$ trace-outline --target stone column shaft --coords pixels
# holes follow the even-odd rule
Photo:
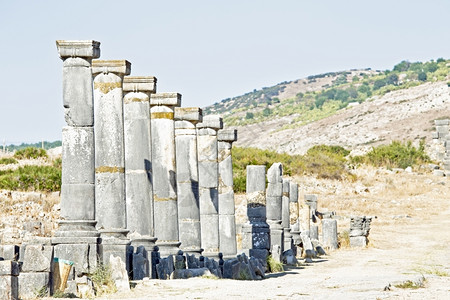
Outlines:
[[[123,88],[124,92],[124,129],[125,151],[125,183],[127,227],[133,239],[145,244],[154,243],[153,202],[152,170],[151,165],[151,143],[150,120],[150,95],[156,92],[156,78],[149,76],[144,77],[126,76],[124,80]],[[154,248],[150,249],[152,245],[147,245],[146,250],[151,252]],[[143,241],[144,238],[147,242]]]
[[[124,178],[124,136],[123,113],[123,76],[130,74],[131,65],[128,61],[122,60],[99,60],[93,62],[94,88],[95,136],[95,145],[96,149],[95,153],[96,189],[96,211],[97,227],[106,230],[126,230],[125,176]]]
[[[300,234],[299,215],[298,194],[298,184],[291,181],[290,184],[290,192],[289,196],[290,202],[290,224],[291,232],[294,244],[295,245],[297,245],[301,243]]]
[[[271,249],[273,258],[279,261],[281,260],[281,254],[284,247],[284,238],[283,227],[281,226],[282,218],[282,199],[283,189],[282,176],[283,172],[281,163],[275,163],[268,169],[267,173],[268,185],[266,194],[267,216],[267,222],[270,227],[270,235]]]
[[[196,107],[186,108],[175,107],[175,127],[176,159],[177,187],[178,195],[178,211],[179,233],[182,251],[189,253],[201,253],[201,236],[200,219],[199,196],[198,162],[197,147],[197,139],[196,124],[202,121],[202,110]]]
[[[204,116],[202,123],[197,124],[197,136],[199,180],[199,194],[200,212],[201,234],[201,246],[204,250],[204,255],[211,257],[218,257],[219,249],[219,209],[218,188],[219,184],[218,173],[218,152],[217,131],[223,128],[222,118],[215,116]]]
[[[247,197],[247,207],[248,223],[244,224],[243,229],[243,249],[248,249],[250,255],[261,259],[264,263],[269,253],[270,243],[270,231],[269,226],[266,222],[266,207],[265,188],[266,190],[265,178],[266,174],[264,165],[257,166],[253,165],[249,165],[247,168],[246,193]]]
[[[181,94],[175,93],[158,93],[151,96],[150,100],[151,112],[152,158],[153,184],[154,210],[154,221],[155,235],[158,239],[157,244],[160,250],[162,256],[178,253],[180,244],[179,238],[177,198],[175,150],[174,108],[181,106]]]
[[[291,249],[292,249],[293,244],[292,243],[292,236],[290,226],[290,180],[286,179],[283,179],[283,184],[282,207],[282,224],[284,232],[284,251]]]
[[[62,139],[62,175],[61,198],[61,217],[58,230],[52,239],[55,253],[60,258],[75,262],[75,271],[78,275],[92,271],[97,265],[98,244],[99,234],[95,227],[95,196],[94,187],[95,179],[94,148],[94,116],[92,78],[92,59],[100,56],[100,43],[92,40],[80,41],[68,41],[60,40],[56,42],[59,54],[63,62],[63,105],[67,126],[63,128]],[[77,254],[81,251],[91,254],[82,256]]]
[[[218,131],[218,151],[219,173],[219,236],[220,244],[219,251],[226,257],[235,256],[237,252],[236,230],[235,213],[235,205],[233,185],[233,171],[231,150],[233,142],[237,140],[237,130],[228,130],[224,129]]]

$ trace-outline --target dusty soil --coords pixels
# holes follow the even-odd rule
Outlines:
[[[152,280],[139,282],[129,293],[118,293],[102,299],[170,299],[332,299],[447,299],[450,295],[450,198],[450,182],[444,177],[436,177],[427,172],[397,173],[387,170],[366,168],[356,171],[362,180],[354,182],[344,182],[321,180],[308,177],[294,178],[301,186],[300,199],[306,194],[315,193],[319,195],[319,210],[337,210],[339,228],[341,232],[348,229],[350,215],[369,215],[376,216],[371,226],[369,247],[365,249],[356,249],[344,248],[331,252],[309,264],[301,263],[299,267],[289,268],[283,273],[271,274],[263,281],[250,281],[218,280],[203,278],[164,281]],[[409,280],[418,282],[424,278],[423,287],[416,289],[399,288],[394,286]]]

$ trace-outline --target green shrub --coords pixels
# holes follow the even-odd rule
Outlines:
[[[27,191],[46,191],[48,192],[59,191],[61,187],[61,169],[50,166],[33,166],[27,165],[14,170],[8,170],[0,171],[0,189]]]
[[[8,157],[3,157],[5,158],[0,158],[0,165],[16,164],[19,162],[16,159]]]
[[[289,176],[308,174],[313,174],[321,178],[328,178],[341,180],[347,178],[354,180],[354,175],[349,172],[346,167],[348,161],[344,158],[349,154],[349,151],[339,146],[332,146],[320,145],[310,148],[306,155],[291,155],[284,153],[279,153],[269,150],[263,150],[255,148],[251,148],[233,147],[232,153],[233,157],[234,189],[237,192],[245,192],[246,186],[246,169],[247,165],[265,165],[267,170],[273,163],[279,162],[283,164],[283,173]]]
[[[425,163],[430,161],[430,159],[425,152],[424,142],[421,141],[418,148],[414,147],[411,141],[404,143],[398,141],[394,141],[388,145],[382,145],[374,148],[364,156],[358,156],[351,159],[353,163],[364,163],[373,165],[378,167],[397,168],[404,168]]]
[[[115,283],[112,277],[112,273],[111,269],[108,265],[100,264],[94,270],[90,275],[89,277],[90,277],[95,287],[97,296],[99,296],[105,294],[115,293],[117,290]]]
[[[270,254],[267,258],[267,265],[269,269],[269,272],[273,273],[282,272],[284,271],[283,265],[281,262],[275,261],[271,255]]]
[[[27,147],[27,148],[15,151],[14,158],[19,159],[36,159],[42,157],[46,158],[47,156],[48,158],[47,153],[45,149],[38,148],[32,147]]]

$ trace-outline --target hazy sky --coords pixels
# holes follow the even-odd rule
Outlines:
[[[444,0],[348,0],[328,0],[254,1],[238,0],[216,1],[212,0],[146,1],[81,0],[73,1],[14,1],[0,0],[0,51],[1,63],[0,82],[2,90],[0,98],[0,143],[36,142],[43,139],[53,141],[61,138],[61,128],[65,125],[62,104],[62,62],[59,58],[55,44],[56,39],[93,39],[101,42],[101,59],[128,59],[132,64],[132,75],[152,75],[158,77],[158,92],[181,92],[183,106],[204,106],[263,87],[320,73],[356,68],[389,69],[402,60],[419,61],[450,57],[450,1]]]

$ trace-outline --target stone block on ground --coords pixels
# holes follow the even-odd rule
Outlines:
[[[23,261],[22,270],[24,272],[51,272],[51,267],[53,255],[53,246],[33,245],[27,245],[25,249],[24,257]]]
[[[174,256],[170,255],[166,258],[161,258],[156,266],[156,267],[158,278],[163,280],[170,279],[171,274],[174,270],[173,259],[173,257]]]
[[[48,296],[50,293],[49,281],[50,279],[50,272],[40,272],[38,273],[20,273],[18,277],[18,282],[19,290],[18,294],[20,299],[35,299],[38,295],[43,296]]]
[[[357,236],[353,237],[350,237],[350,247],[361,248],[366,247],[367,245],[367,237],[363,236]]]
[[[19,299],[18,296],[18,276],[4,275],[0,277],[0,299],[5,300],[15,300]]]
[[[212,274],[208,268],[198,268],[194,269],[175,269],[171,276],[171,279],[186,279],[194,277],[211,276],[212,276]]]
[[[284,264],[292,266],[296,266],[297,264],[298,263],[293,250],[291,249],[287,249],[289,250],[284,251],[282,256],[282,260]]]
[[[146,251],[144,246],[138,246],[136,252],[137,253],[133,253],[132,262],[133,280],[141,280],[145,277],[149,277],[149,263],[147,251]]]
[[[0,276],[18,276],[19,274],[19,265],[17,262],[10,260],[3,260],[5,261],[0,261]]]
[[[121,257],[116,257],[112,255],[110,255],[109,259],[109,263],[111,270],[111,275],[113,280],[114,280],[116,287],[119,292],[125,292],[130,290],[128,274],[125,263],[122,259]]]

